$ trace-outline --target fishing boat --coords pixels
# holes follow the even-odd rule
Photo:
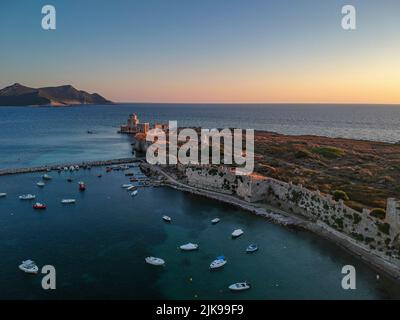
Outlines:
[[[43,210],[47,208],[47,206],[41,203],[38,202],[33,205],[33,209],[39,210]]]
[[[212,220],[211,221],[212,224],[216,224],[221,221],[220,220],[219,218],[218,218],[216,218]]]
[[[187,244],[181,245],[180,248],[182,251],[191,251],[196,250],[200,247],[199,246],[198,244],[188,243]]]
[[[229,286],[228,288],[233,291],[242,291],[250,289],[250,285],[246,282],[239,282],[241,283],[236,283]]]
[[[255,244],[251,244],[246,248],[246,252],[249,253],[250,253],[254,252],[258,250],[258,246]]]
[[[61,203],[64,204],[72,204],[76,203],[76,200],[74,199],[65,199],[61,200]]]
[[[232,232],[232,236],[233,238],[237,238],[241,236],[244,233],[242,229],[237,229]]]
[[[79,190],[81,191],[85,191],[86,189],[85,183],[83,182],[78,182],[79,186]]]
[[[6,197],[7,195],[7,193],[0,193],[0,198]]]
[[[164,215],[162,218],[163,220],[167,222],[171,222],[172,221],[171,217]]]
[[[27,195],[23,195],[19,196],[19,199],[22,200],[32,200],[36,198],[36,196],[31,194],[25,194]]]
[[[146,263],[157,266],[161,266],[165,265],[165,261],[163,259],[155,257],[146,257],[145,259]]]
[[[131,194],[131,196],[136,196],[138,193],[137,189],[136,191],[135,189]]]
[[[43,180],[50,180],[53,178],[47,174],[44,174],[42,177]]]
[[[44,187],[45,185],[45,183],[43,182],[37,182],[37,186],[40,187]]]
[[[224,256],[218,256],[216,260],[212,261],[210,265],[210,269],[215,269],[223,267],[227,262],[227,261]]]
[[[18,266],[20,270],[26,273],[33,274],[37,274],[39,270],[38,266],[36,265],[34,261],[30,260],[25,260],[27,261],[22,261],[22,264]]]

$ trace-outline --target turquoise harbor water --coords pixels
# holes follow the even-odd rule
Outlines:
[[[0,299],[285,299],[400,299],[400,285],[381,275],[378,281],[375,271],[331,243],[306,232],[296,231],[269,223],[262,218],[220,203],[167,188],[142,188],[134,199],[120,186],[128,180],[122,172],[105,173],[104,167],[72,173],[75,182],[67,183],[70,173],[50,173],[54,177],[42,190],[35,185],[41,178],[40,173],[0,177],[0,192],[7,192],[7,198],[0,198]],[[120,124],[125,122],[129,113],[136,112],[142,120],[150,122],[176,120],[181,126],[230,127],[254,128],[292,134],[314,134],[386,141],[400,141],[400,108],[385,106],[326,106],[322,107],[281,105],[251,106],[145,105],[136,104],[107,107],[93,106],[70,108],[0,108],[0,168],[23,167],[54,163],[117,158],[131,156],[130,137],[116,133]],[[17,269],[21,261],[29,258],[33,259],[41,266],[48,264],[55,265],[57,272],[57,289],[50,292],[41,289],[41,276],[28,276]],[[355,265],[357,272],[357,290],[347,292],[341,288],[341,267],[347,264]],[[18,196],[26,193],[36,194],[38,200],[48,204],[48,210],[41,212],[34,211],[31,203],[18,200]],[[252,290],[236,294],[230,293],[226,286],[232,283],[246,280],[252,284]],[[229,262],[221,271],[209,272],[208,265],[215,257],[224,254]],[[156,268],[145,264],[144,258],[150,255],[158,256],[167,260],[165,268]],[[176,247],[187,242],[200,243],[200,251],[181,253]],[[249,243],[258,243],[260,250],[254,254],[246,254],[245,249]],[[242,228],[246,233],[240,238],[232,241],[230,234],[235,228]],[[69,206],[61,206],[61,198],[77,198],[77,204]],[[89,186],[84,193],[79,193],[77,183],[81,179]],[[161,218],[165,213],[173,218],[173,224],[165,224]],[[221,224],[213,225],[209,221],[217,216],[221,218]],[[103,178],[96,177],[101,171]],[[95,134],[86,134],[89,129]]]
[[[105,173],[104,167],[73,173],[50,173],[54,177],[42,190],[36,186],[40,173],[1,177],[0,190],[9,192],[7,198],[0,199],[0,254],[1,258],[0,289],[0,299],[132,299],[157,298],[180,299],[354,299],[400,298],[400,288],[384,276],[377,280],[375,273],[357,260],[332,244],[309,233],[291,230],[267,222],[262,218],[217,202],[183,193],[169,188],[152,188],[140,189],[138,195],[133,198],[120,186],[128,181],[122,172]],[[57,289],[50,292],[41,289],[41,276],[24,275],[17,269],[20,261],[31,257],[41,266],[48,264],[54,265],[57,271]],[[347,291],[341,289],[341,267],[346,264],[353,264],[357,270],[357,290]],[[29,192],[36,194],[38,200],[48,204],[48,209],[42,212],[34,211],[31,203],[18,200],[18,195]],[[228,284],[248,280],[253,286],[250,291],[234,294],[227,289]],[[209,271],[209,264],[216,256],[224,254],[228,261],[224,268],[213,272]],[[166,259],[166,266],[159,268],[145,264],[144,258],[150,254]],[[180,252],[176,247],[187,242],[199,243],[201,249],[196,252]],[[245,249],[249,243],[258,243],[260,250],[253,254],[246,254]],[[234,241],[229,234],[236,228],[242,228],[245,234]],[[76,205],[64,206],[59,202],[63,198],[77,198]],[[88,189],[83,193],[78,192],[78,180],[86,181]],[[164,223],[161,217],[165,214],[170,215],[174,221],[170,224]],[[209,222],[215,217],[221,217],[221,222],[215,226]],[[75,180],[71,183],[65,181],[71,174]],[[104,173],[102,178],[96,177],[99,172]]]

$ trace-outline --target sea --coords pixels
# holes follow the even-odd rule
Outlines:
[[[103,166],[75,172],[51,172],[52,179],[41,189],[35,185],[41,178],[41,172],[0,177],[0,191],[8,194],[0,200],[0,299],[256,299],[400,299],[400,285],[332,243],[306,231],[292,230],[272,223],[237,208],[208,199],[165,187],[140,188],[137,196],[133,197],[120,186],[128,180],[122,171],[107,173]],[[59,163],[131,157],[131,136],[117,134],[118,127],[126,121],[130,113],[136,113],[142,122],[164,122],[175,119],[179,126],[200,126],[206,128],[237,127],[271,131],[288,134],[306,134],[394,142],[400,141],[400,107],[372,105],[230,105],[143,104],[138,103],[107,106],[87,106],[58,108],[40,107],[0,107],[0,169],[25,167]],[[55,290],[43,290],[41,284],[44,275],[27,275],[18,270],[18,265],[25,259],[33,259],[40,268],[46,265],[55,266],[57,286]],[[356,290],[342,289],[342,267],[350,264],[356,268]],[[18,195],[34,193],[39,201],[47,204],[47,210],[39,212],[32,209],[32,202],[19,200]],[[209,264],[219,255],[224,255],[228,262],[221,270],[209,271]],[[227,289],[230,284],[245,281],[251,284],[251,290],[235,293]],[[166,261],[165,267],[157,267],[146,264],[144,259],[148,256],[160,257]],[[199,244],[199,250],[192,252],[181,252],[178,247],[189,242]],[[260,250],[252,254],[246,253],[245,248],[252,243],[258,244]],[[244,235],[234,241],[230,234],[237,228],[243,229]],[[76,198],[76,205],[62,205],[60,201],[66,198]],[[88,187],[84,193],[78,190],[78,181],[84,181]],[[163,214],[172,217],[172,223],[165,223],[162,219]],[[222,221],[214,226],[210,220],[218,216]],[[139,168],[133,168],[134,173],[139,175]]]

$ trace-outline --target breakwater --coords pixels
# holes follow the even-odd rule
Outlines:
[[[64,168],[69,168],[72,166],[78,166],[83,168],[100,166],[117,165],[132,163],[138,163],[142,162],[142,159],[134,158],[119,158],[121,159],[116,159],[97,161],[85,161],[77,163],[70,163],[49,165],[45,165],[36,167],[18,168],[4,169],[0,170],[0,176],[18,174],[38,172],[44,172],[63,169]]]

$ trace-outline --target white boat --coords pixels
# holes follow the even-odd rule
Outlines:
[[[237,229],[232,232],[232,237],[235,238],[239,237],[240,236],[244,233],[242,229]]]
[[[236,283],[229,286],[228,288],[233,291],[241,291],[250,289],[250,285],[246,282],[242,282],[240,283]]]
[[[45,183],[43,182],[37,182],[37,186],[40,187],[44,187],[45,185]]]
[[[131,196],[136,196],[138,192],[139,191],[135,190],[131,193]]]
[[[227,261],[224,256],[218,256],[216,260],[212,261],[210,265],[210,269],[215,269],[219,268],[223,266],[227,263]]]
[[[220,220],[219,218],[218,218],[216,218],[212,220],[211,221],[212,224],[216,224],[221,221]]]
[[[19,269],[24,272],[27,273],[33,274],[37,274],[39,270],[38,266],[36,265],[34,261],[30,260],[25,260],[27,261],[22,261],[22,263],[23,264],[19,265]]]
[[[146,257],[145,259],[146,263],[157,266],[161,266],[165,265],[165,261],[163,259],[155,257]]]
[[[191,251],[196,250],[200,247],[199,246],[198,244],[188,243],[187,244],[181,245],[180,248],[181,250],[186,251]]]
[[[164,215],[162,218],[163,220],[167,222],[171,222],[172,221],[171,217]]]
[[[69,170],[72,171],[76,170],[75,169],[75,167],[74,166],[70,166]]]
[[[128,191],[132,191],[132,190],[136,189],[136,187],[132,185],[133,186],[128,187],[127,190]]]
[[[249,245],[246,249],[246,252],[249,253],[250,253],[254,252],[258,250],[258,245],[254,244]]]
[[[124,184],[123,183],[122,188],[126,189],[133,186],[133,184]]]
[[[36,196],[31,194],[25,194],[27,195],[23,195],[19,196],[19,199],[22,200],[32,200],[36,198]]]
[[[7,195],[7,193],[0,193],[0,198],[8,196]]]
[[[42,179],[47,180],[51,180],[52,178],[52,177],[46,174],[45,173],[42,177]]]
[[[74,199],[64,199],[60,202],[63,204],[73,204],[77,201]]]

